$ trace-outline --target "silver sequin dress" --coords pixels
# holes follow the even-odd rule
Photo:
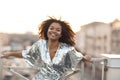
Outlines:
[[[74,70],[74,69],[83,57],[83,55],[82,54],[77,52],[74,48],[74,47],[71,46],[64,43],[60,43],[59,48],[57,50],[55,55],[53,59],[51,60],[49,53],[49,50],[47,46],[47,41],[42,39],[39,40],[33,44],[31,48],[28,50],[24,50],[23,49],[22,54],[25,59],[33,68],[38,70],[38,72],[33,79],[34,80],[65,80],[65,75],[66,77],[65,73],[70,70]]]

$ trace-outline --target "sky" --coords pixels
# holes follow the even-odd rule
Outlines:
[[[48,16],[53,16],[57,18],[58,20],[61,16],[61,19],[66,21],[69,22],[72,27],[73,31],[77,32],[78,31],[80,30],[80,26],[90,23],[95,21],[108,23],[113,21],[117,18],[118,19],[120,19],[120,7],[119,0],[0,0],[0,32],[15,33],[23,33],[31,31],[36,34],[38,33],[38,25],[44,20],[48,19]]]

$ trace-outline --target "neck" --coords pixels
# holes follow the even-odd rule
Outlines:
[[[48,40],[48,44],[49,48],[53,48],[58,47],[60,42],[58,41],[54,41]]]

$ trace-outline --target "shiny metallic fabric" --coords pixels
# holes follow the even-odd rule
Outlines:
[[[74,70],[77,65],[80,61],[82,59],[83,55],[75,50],[74,47],[71,46],[64,43],[60,43],[59,48],[57,50],[55,55],[53,59],[51,60],[48,47],[47,45],[47,41],[42,39],[38,41],[32,45],[31,49],[27,50],[23,50],[22,54],[25,59],[33,68],[38,70],[39,71],[35,76],[33,79],[34,80],[65,80],[66,75],[65,75],[67,71],[69,71]]]

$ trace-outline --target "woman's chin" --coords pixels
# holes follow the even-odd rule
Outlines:
[[[53,41],[57,41],[59,40],[55,38],[51,38],[49,40]]]

